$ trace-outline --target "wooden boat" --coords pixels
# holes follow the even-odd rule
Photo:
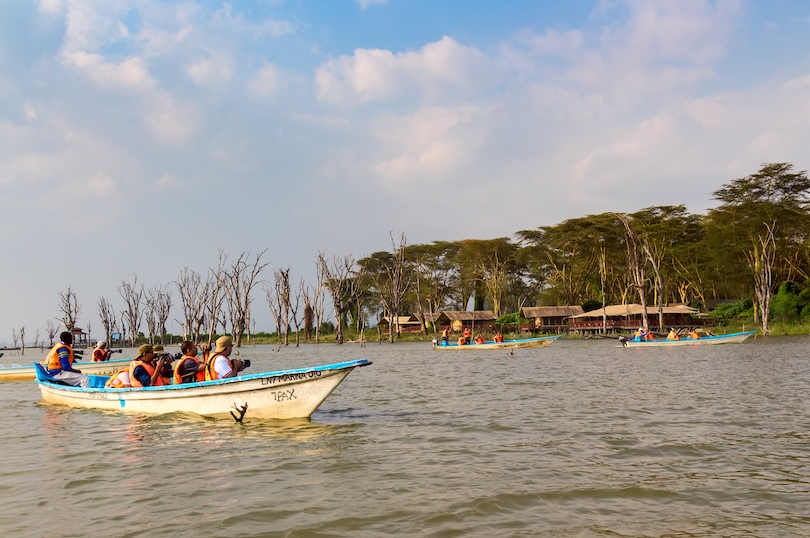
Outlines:
[[[247,414],[251,417],[278,419],[299,418],[308,418],[354,368],[373,364],[365,359],[306,368],[251,374],[225,379],[176,385],[134,388],[103,388],[108,376],[90,376],[91,388],[84,388],[64,385],[50,378],[44,368],[37,364],[37,381],[44,401],[76,407],[100,409],[130,413],[158,414],[176,412],[193,413],[209,417],[230,417],[232,410],[247,406]]]
[[[101,362],[91,362],[78,361],[74,363],[74,367],[84,373],[96,375],[104,375],[108,376],[128,366],[132,360],[130,357],[126,359],[118,359]],[[0,381],[11,381],[32,380],[36,378],[35,366],[27,366],[16,364],[6,367],[0,365]]]
[[[444,346],[440,341],[433,346],[436,349],[444,350],[493,349],[526,348],[547,346],[562,335],[546,336],[522,339],[506,340],[502,342],[489,341],[479,344],[474,343],[463,345],[456,343],[448,343]]]
[[[634,341],[624,337],[620,338],[621,347],[665,347],[690,346],[741,343],[759,331],[750,331],[720,335],[712,335],[702,336],[698,339],[691,339],[683,338],[679,340],[665,340],[667,339]]]

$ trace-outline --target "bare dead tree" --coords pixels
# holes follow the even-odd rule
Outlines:
[[[49,340],[49,347],[53,347],[54,343],[54,339],[59,327],[54,325],[51,320],[46,320],[46,329]]]
[[[304,338],[308,342],[312,335],[313,329],[314,312],[312,306],[312,287],[302,279],[301,284],[301,295],[304,303],[303,308],[303,314]]]
[[[161,343],[166,344],[165,340],[167,333],[166,324],[169,318],[172,305],[173,307],[171,290],[168,287],[160,289],[157,301],[157,309],[158,327],[160,334]]]
[[[124,300],[127,308],[121,313],[122,323],[129,329],[130,337],[130,344],[134,347],[142,320],[143,314],[141,309],[144,292],[142,285],[138,288],[137,277],[135,273],[133,282],[129,283],[124,280],[118,288],[118,292]]]
[[[223,303],[226,299],[227,295],[227,273],[225,266],[227,259],[227,255],[222,248],[218,248],[218,262],[216,270],[209,270],[208,285],[211,292],[210,301],[207,305],[209,318],[209,325],[208,344],[211,345],[215,333],[217,325],[220,321],[221,310]],[[225,320],[222,325],[225,326]]]
[[[19,336],[19,334],[16,329],[12,327],[12,336],[13,348],[16,349],[18,348]]]
[[[407,268],[405,257],[405,248],[408,242],[405,233],[401,234],[399,246],[395,244],[392,233],[390,233],[393,255],[390,259],[382,262],[382,271],[374,272],[373,279],[383,306],[389,313],[391,320],[389,331],[389,342],[394,343],[395,335],[399,335],[399,315],[402,301],[410,286],[410,274]]]
[[[235,347],[241,347],[242,337],[249,330],[254,287],[259,283],[259,276],[262,271],[270,262],[261,262],[262,256],[268,251],[266,249],[258,254],[252,264],[248,264],[249,253],[242,252],[226,274],[227,294],[234,343]]]
[[[318,260],[320,271],[322,272],[325,285],[332,299],[335,317],[336,333],[336,343],[340,344],[344,343],[343,332],[343,316],[360,297],[365,290],[362,284],[362,270],[355,270],[356,261],[350,254],[342,257],[336,256],[328,263],[323,253],[319,253]]]
[[[324,273],[320,269],[319,260],[316,260],[317,276],[317,281],[313,290],[311,303],[312,315],[315,331],[315,342],[319,344],[320,332],[324,316],[325,284],[324,280],[325,276]]]
[[[299,309],[300,311],[305,286],[306,286],[304,279],[302,278],[297,289],[294,291],[290,306],[290,311],[292,323],[295,325],[296,341],[296,347],[299,347],[300,341],[300,328],[302,320],[299,314]]]
[[[72,331],[75,326],[82,308],[78,303],[76,293],[71,289],[73,288],[69,286],[66,292],[59,292],[59,296],[61,301],[60,305],[60,309],[62,313],[62,318],[56,318],[63,323],[67,331]]]
[[[624,214],[619,214],[618,217],[624,225],[627,251],[628,267],[631,279],[631,286],[637,290],[640,303],[642,307],[642,325],[645,332],[649,332],[645,286],[646,282],[645,271],[646,258],[643,252],[640,238],[633,230],[630,225],[628,216]]]
[[[277,300],[276,293],[276,286],[274,285],[273,287],[267,286],[265,288],[266,299],[275,323],[277,339],[277,342],[280,342],[281,334],[281,319],[282,315],[279,301]]]
[[[112,305],[105,297],[101,297],[98,302],[98,311],[101,322],[105,332],[105,341],[110,342],[113,328],[114,324],[115,326],[116,315]]]
[[[207,321],[207,310],[206,306],[209,302],[211,291],[211,279],[203,281],[199,274],[184,267],[175,283],[180,296],[184,320],[179,323],[183,326],[184,338],[198,343],[203,328]]]
[[[772,271],[776,256],[775,230],[777,221],[773,221],[771,225],[765,223],[766,231],[764,235],[758,234],[751,250],[746,252],[746,256],[749,266],[754,274],[755,282],[755,293],[757,300],[757,308],[761,317],[762,330],[765,335],[770,334],[769,322],[773,285]]]
[[[41,336],[41,332],[40,329],[36,329],[35,334],[35,340],[33,346],[34,347],[42,347],[41,344],[40,340]]]
[[[157,292],[157,288],[150,288],[143,291],[145,295],[143,304],[144,310],[144,316],[147,327],[147,338],[150,344],[155,344],[155,337],[157,333],[158,320],[156,312]]]
[[[25,328],[23,325],[20,329],[21,350],[21,354],[24,355],[25,353]]]

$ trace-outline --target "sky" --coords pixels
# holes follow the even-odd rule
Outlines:
[[[404,233],[409,244],[502,237],[592,214],[680,204],[700,215],[717,204],[711,194],[730,181],[756,172],[764,162],[790,162],[800,171],[810,167],[810,2],[781,0],[570,0],[557,2],[454,0],[243,0],[231,2],[199,0],[5,0],[0,20],[0,344],[11,344],[12,332],[24,327],[28,345],[60,316],[60,293],[72,288],[82,308],[77,325],[103,337],[97,303],[103,296],[120,312],[124,304],[118,291],[123,281],[169,287],[184,268],[203,274],[217,265],[219,248],[232,260],[245,252],[271,263],[261,276],[272,282],[274,269],[291,269],[291,282],[314,281],[317,255],[362,257],[387,249]],[[253,308],[258,330],[274,330],[264,291],[258,288]],[[182,332],[174,321],[168,331]]]

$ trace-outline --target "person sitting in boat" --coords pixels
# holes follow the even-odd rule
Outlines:
[[[502,334],[503,333],[499,332],[494,336],[494,341],[500,343],[502,343],[504,339]]]
[[[128,388],[132,387],[129,372],[129,368],[123,369],[114,374],[107,380],[105,384],[105,388]]]
[[[696,329],[691,329],[689,332],[688,338],[694,340],[696,340],[700,338],[699,334],[697,333]]]
[[[634,334],[633,339],[634,342],[638,342],[642,341],[646,339],[646,334],[643,328],[639,327]]]
[[[471,340],[472,334],[469,328],[464,328],[463,332],[463,336],[465,340],[465,344],[470,344]]]
[[[680,339],[677,331],[673,328],[672,328],[667,336],[667,340],[671,341],[678,340]]]
[[[80,370],[73,368],[74,358],[74,352],[72,348],[73,338],[72,333],[65,331],[60,334],[60,342],[53,347],[46,358],[46,366],[50,375],[55,379],[68,385],[89,388],[90,384],[90,379],[86,374],[82,374]]]
[[[96,347],[93,352],[92,361],[95,362],[101,362],[109,360],[111,352],[107,349],[107,345],[105,341],[100,341],[96,343]]]
[[[130,381],[133,387],[163,386],[169,384],[162,374],[167,359],[162,357],[155,362],[156,354],[153,347],[147,343],[138,347],[138,354],[130,364],[129,371]]]
[[[485,339],[482,334],[478,334],[475,339],[475,343],[478,344],[483,344],[485,343]]]
[[[466,345],[468,342],[464,337],[463,335],[459,337],[458,341],[458,345],[463,346],[461,345]]]
[[[231,359],[230,356],[233,347],[232,340],[229,336],[220,336],[215,343],[216,347],[214,353],[210,358],[205,370],[206,380],[212,380],[228,378],[237,376],[238,372],[244,370],[247,364],[239,359]]]
[[[197,359],[196,353],[197,349],[196,345],[190,341],[185,341],[181,343],[181,351],[183,354],[174,368],[173,380],[173,384],[191,383],[205,380],[205,365]]]
[[[444,346],[448,345],[449,339],[449,335],[450,331],[449,327],[443,330],[441,336],[441,345]]]
[[[654,341],[655,336],[653,332],[651,331],[647,333],[646,334],[645,339],[648,341]]]

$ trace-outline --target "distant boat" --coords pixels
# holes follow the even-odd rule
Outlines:
[[[78,361],[74,363],[74,367],[84,373],[98,375],[111,375],[128,366],[132,360],[130,357],[125,359],[118,359],[100,362],[88,362]],[[7,367],[0,365],[0,381],[13,381],[32,380],[36,378],[36,372],[34,366],[27,366],[16,364]]]
[[[435,349],[446,350],[498,349],[542,347],[550,344],[562,335],[546,336],[522,339],[506,340],[502,342],[489,341],[479,344],[472,342],[470,344],[460,345],[457,343],[448,343],[444,346],[440,341],[435,345]]]
[[[622,337],[619,340],[622,347],[665,347],[688,346],[725,344],[741,343],[759,331],[750,331],[720,335],[712,335],[702,336],[697,339],[690,339],[684,338],[677,340],[665,340],[667,339],[634,341],[630,338]]]
[[[109,376],[90,376],[91,388],[84,388],[64,385],[52,379],[41,365],[37,364],[37,383],[46,402],[66,405],[74,407],[99,409],[129,413],[159,414],[177,412],[192,413],[209,417],[226,418],[244,405],[248,416],[273,419],[308,418],[354,368],[373,364],[365,359],[306,368],[252,374],[217,380],[164,386],[113,389],[103,387]]]

